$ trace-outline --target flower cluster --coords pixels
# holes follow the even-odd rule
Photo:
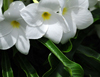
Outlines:
[[[0,12],[0,49],[4,49],[2,50],[8,49],[15,45],[18,50],[22,53],[24,54],[28,54],[30,47],[29,39],[38,39],[44,37],[45,37],[51,40],[55,43],[58,44],[58,43],[62,43],[62,44],[66,43],[69,39],[74,37],[76,33],[77,29],[84,29],[91,25],[93,22],[93,18],[91,12],[88,10],[89,6],[89,1],[87,0],[42,0],[38,3],[32,3],[27,6],[24,5],[22,1],[16,1],[11,3],[8,9],[8,10],[5,11],[3,15],[1,9]],[[0,9],[2,6],[3,1],[1,0],[0,1]]]

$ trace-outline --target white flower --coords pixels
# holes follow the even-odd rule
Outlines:
[[[58,43],[60,42],[63,34],[63,32],[65,32],[69,31],[69,29],[67,23],[63,17],[60,15],[56,13],[59,11],[60,7],[58,0],[41,0],[38,5],[38,3],[31,4],[29,5],[25,8],[21,10],[21,15],[23,18],[31,27],[27,27],[29,28],[27,32],[27,36],[31,39],[36,39],[40,38],[44,36],[48,38],[53,41],[53,42]]]
[[[30,40],[26,38],[26,33],[25,35],[27,25],[23,19],[21,18],[20,14],[20,10],[24,8],[26,6],[20,1],[16,1],[12,3],[11,2],[9,9],[8,10],[4,12],[4,17],[5,19],[4,20],[0,22],[0,49],[4,49],[3,50],[11,48],[14,44],[18,50],[22,53],[24,54],[28,54],[30,46],[29,41]]]
[[[88,0],[59,0],[59,2],[61,7],[61,11],[60,14],[61,12],[63,16],[66,20],[67,21],[70,28],[70,32],[66,33],[64,33],[61,41],[62,44],[65,43],[71,38],[75,36],[77,28],[80,29],[85,29],[86,28],[93,23],[93,19],[92,15],[88,9],[89,5]]]

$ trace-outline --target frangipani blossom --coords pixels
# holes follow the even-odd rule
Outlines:
[[[66,20],[67,21],[70,28],[70,32],[66,33],[64,33],[61,41],[62,44],[65,43],[71,38],[75,36],[77,28],[80,29],[84,29],[91,25],[93,23],[93,19],[92,15],[88,9],[89,5],[89,4],[88,0],[59,0],[59,2],[61,7],[61,11],[60,14],[61,12],[63,16]]]
[[[53,42],[58,43],[60,42],[63,35],[63,32],[68,32],[69,30],[67,22],[65,20],[61,15],[57,14],[58,10],[59,12],[60,6],[58,0],[41,0],[38,5],[38,3],[34,3],[29,5],[25,8],[21,10],[21,15],[28,25],[29,25],[32,27],[28,27],[27,36],[29,39],[37,39],[43,37],[43,36],[48,38],[53,41]]]
[[[26,38],[26,29],[27,25],[23,19],[21,18],[20,14],[20,10],[24,8],[26,6],[20,1],[16,1],[12,3],[11,2],[9,9],[8,10],[4,12],[4,17],[5,19],[4,20],[0,22],[0,49],[4,50],[7,49],[11,48],[14,44],[18,50],[22,53],[24,54],[28,54],[30,46],[29,41],[30,40]]]

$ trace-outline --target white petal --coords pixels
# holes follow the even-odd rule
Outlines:
[[[18,35],[19,34],[15,31],[17,30],[13,30],[12,32],[7,35],[4,36],[0,38],[0,49],[5,50],[10,48],[14,45],[15,45]]]
[[[21,18],[17,19],[16,21],[20,23],[20,27],[22,28],[25,33],[26,31],[26,27],[29,25]]]
[[[63,29],[64,32],[66,32],[66,33],[70,31],[69,26],[67,22],[65,19],[62,15],[50,11],[51,17],[50,17],[50,20],[48,20],[48,22],[52,22],[50,23],[51,25],[54,23],[55,24],[55,23],[59,23],[60,25]],[[52,21],[52,20],[54,20]],[[52,24],[51,24],[52,23]]]
[[[1,22],[0,23],[0,37],[2,37],[8,34],[12,31],[13,27],[12,29],[11,23],[5,20]]]
[[[68,0],[67,5],[68,3],[69,7],[79,7],[88,8],[89,7],[89,3],[88,0]]]
[[[30,39],[38,39],[44,36],[48,29],[48,26],[46,25],[40,25],[42,26],[32,27],[27,27],[26,36]]]
[[[60,23],[62,27],[64,32],[66,33],[70,31],[68,23],[62,15],[56,15],[55,13],[55,16],[58,20]],[[53,17],[53,19],[54,19],[54,18]]]
[[[3,4],[3,0],[0,0],[0,8],[1,8]]]
[[[66,43],[69,39],[75,36],[77,28],[76,27],[75,21],[74,23],[71,13],[72,12],[69,12],[65,15],[64,16],[65,18],[68,23],[70,30],[69,32],[65,33],[64,32],[62,38],[61,42],[62,44]]]
[[[96,24],[95,26],[98,37],[100,38],[100,24]]]
[[[22,3],[24,2],[18,1],[14,1],[16,2],[12,2],[10,5],[9,9],[8,10],[4,12],[4,17],[9,20],[10,18],[10,20],[14,20],[20,17],[21,17],[20,14],[20,10],[26,6]]]
[[[47,8],[52,10],[56,12],[57,11],[59,10],[60,6],[58,0],[41,0],[39,3],[38,9],[43,11]]]
[[[2,14],[2,10],[3,0],[0,0],[0,21],[4,20],[4,16]]]
[[[28,25],[33,26],[38,26],[42,24],[44,22],[41,20],[41,16],[39,12],[37,11],[38,9],[37,10],[38,4],[36,3],[32,3],[34,4],[30,4],[26,7],[20,11],[21,13],[22,18],[25,20]]]
[[[93,7],[97,2],[99,0],[89,0],[89,8]]]
[[[18,50],[23,54],[27,55],[29,52],[30,46],[29,39],[27,39],[24,32],[22,32],[24,31],[20,29],[19,32],[18,38],[16,44],[15,45]]]
[[[60,4],[61,8],[63,8],[68,0],[58,0]]]
[[[48,30],[45,35],[45,37],[51,40],[55,43],[58,44],[61,40],[63,33],[63,29],[61,25],[56,19],[51,19],[53,20],[44,24],[45,26],[49,26]]]
[[[4,21],[4,16],[2,14],[2,9],[0,7],[0,23],[3,19]]]
[[[2,10],[3,0],[0,0],[0,21],[4,20],[4,18],[2,14]]]
[[[89,10],[82,8],[78,8],[80,9],[74,9],[73,12],[74,10],[73,16],[76,23],[78,29],[84,29],[91,25],[93,23],[93,19],[92,15]]]

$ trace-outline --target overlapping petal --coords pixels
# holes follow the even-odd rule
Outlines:
[[[1,21],[0,24],[0,38],[7,35],[11,33],[13,29],[12,28],[11,23],[5,20],[3,21]]]
[[[76,33],[77,27],[76,28],[76,23],[75,23],[71,14],[73,13],[70,11],[68,12],[66,12],[68,13],[64,15],[64,17],[68,23],[70,31],[66,33],[63,33],[63,35],[61,41],[62,44],[66,43],[69,39],[74,37]]]
[[[38,6],[38,4],[36,3],[32,4],[31,4],[26,7],[25,8],[21,10],[21,15],[22,17],[26,22],[29,26],[39,26],[43,23],[40,13],[39,13],[37,8]]]
[[[22,29],[19,29],[19,32],[17,41],[15,45],[18,50],[23,54],[27,55],[29,53],[30,45],[29,40],[30,39],[26,38],[26,36]]]
[[[16,20],[16,19],[21,17],[20,14],[20,10],[25,7],[25,6],[22,1],[14,1],[16,2],[12,2],[10,5],[9,9],[8,10],[4,12],[4,17],[9,20],[9,19],[12,20]]]
[[[54,23],[56,24],[49,25],[49,22],[48,25],[49,26],[48,30],[45,35],[45,37],[46,37],[51,40],[55,43],[58,44],[61,40],[63,34],[63,30],[59,23]]]
[[[3,4],[3,0],[0,0],[0,8],[1,8]]]
[[[68,2],[68,0],[58,0],[61,7],[61,8],[65,8],[63,7],[67,4],[65,3]]]
[[[20,26],[18,27],[22,28],[23,31],[26,32],[26,28],[28,25],[22,18],[18,18],[16,21],[20,23]]]
[[[41,26],[35,27],[27,27],[26,36],[30,39],[38,39],[44,36],[48,29],[48,26],[42,25]]]
[[[65,7],[66,5],[67,8],[78,7],[88,8],[89,6],[88,0],[58,0],[60,4],[61,7]]]
[[[55,16],[60,23],[64,32],[66,33],[70,31],[70,29],[68,23],[65,18],[61,15],[56,15],[55,13]],[[54,19],[53,17],[52,19]]]
[[[68,7],[79,7],[88,8],[89,7],[89,3],[88,0],[70,0],[66,3],[70,6]]]
[[[15,45],[16,42],[18,37],[18,32],[15,30],[13,30],[13,31],[6,35],[2,37],[0,37],[0,49],[4,50],[7,49],[11,48],[14,44]]]
[[[78,29],[84,29],[91,25],[93,22],[93,17],[89,10],[82,8],[75,9],[77,8],[73,9],[73,16],[76,23]]]
[[[46,8],[49,9],[50,9],[55,12],[57,12],[60,8],[60,6],[58,0],[41,0],[39,3],[38,10],[44,11]]]

